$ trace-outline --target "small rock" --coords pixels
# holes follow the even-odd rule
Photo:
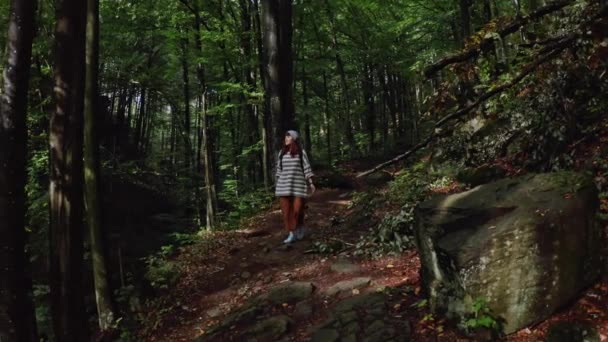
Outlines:
[[[371,334],[372,334],[385,328],[385,325],[383,321],[379,320],[376,320],[365,329],[366,333]]]
[[[352,273],[356,272],[360,270],[359,266],[347,261],[338,261],[330,266],[330,269],[335,272],[340,273]]]
[[[257,340],[266,341],[276,341],[282,336],[287,333],[290,327],[293,323],[291,319],[286,316],[275,316],[259,322],[245,332],[244,335],[247,336],[252,337]]]
[[[292,282],[290,281],[283,285],[280,285],[270,289],[268,292],[255,299],[258,302],[268,302],[274,305],[277,305],[285,303],[296,303],[310,298],[314,289],[314,284],[307,282]]]
[[[371,282],[371,278],[367,277],[361,277],[355,278],[350,280],[342,281],[335,284],[323,292],[327,296],[333,296],[342,293],[346,292],[350,292],[354,289],[362,288],[368,286]]]
[[[385,305],[384,300],[384,295],[377,293],[371,293],[353,297],[342,301],[335,306],[334,311],[338,313],[343,313],[360,309],[369,310],[373,308],[380,308]]]
[[[211,318],[215,318],[221,315],[222,312],[221,309],[216,307],[211,309],[206,312],[207,316],[209,316]]]

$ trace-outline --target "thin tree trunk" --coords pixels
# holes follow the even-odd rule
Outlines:
[[[26,237],[25,223],[26,203],[25,197],[27,149],[27,132],[26,119],[28,103],[28,93],[32,48],[35,25],[34,21],[37,2],[33,0],[13,0],[10,4],[10,11],[6,61],[3,78],[4,87],[0,104],[0,341],[38,341],[33,303],[31,301],[31,279],[27,276],[28,263],[25,251]]]
[[[217,198],[215,183],[215,177],[213,163],[211,139],[209,135],[208,114],[207,116],[206,89],[203,95],[202,106],[203,110],[202,116],[203,138],[203,158],[205,166],[204,168],[204,172],[206,195],[206,230],[213,230],[216,226]]]
[[[207,112],[208,100],[207,87],[205,77],[205,70],[203,64],[199,62],[197,65],[196,72],[198,83],[198,90],[201,97],[201,113],[202,147],[203,154],[202,159],[204,163],[204,173],[206,200],[206,230],[212,230],[216,228],[217,205],[216,180],[216,176],[215,161],[213,157],[213,136],[211,133],[211,125]],[[200,29],[202,24],[202,20],[198,12],[199,6],[198,0],[195,3],[195,26],[196,36],[195,43],[198,52],[202,54],[203,50],[200,34]]]
[[[241,56],[243,59],[242,79],[245,81],[247,93],[253,92],[255,88],[255,84],[252,73],[253,73],[250,61],[252,53],[251,32],[252,34],[251,11],[251,1],[247,0],[239,0],[241,15]],[[255,115],[255,109],[253,104],[246,104],[244,108],[245,112],[245,120],[246,124],[245,133],[245,144],[249,147],[255,144],[259,139],[259,132],[257,122]],[[255,183],[255,175],[258,168],[256,165],[256,155],[254,154],[247,157],[247,162],[245,171],[249,173],[251,181]],[[249,98],[242,96],[242,102],[247,103]]]
[[[189,76],[188,58],[187,54],[188,42],[186,38],[183,38],[181,42],[182,52],[182,61],[181,59],[182,67],[183,88],[184,106],[184,123],[183,127],[184,131],[183,135],[184,141],[184,156],[185,168],[189,170],[190,164],[191,153],[190,148],[190,99]]]
[[[139,112],[135,125],[136,125],[135,130],[133,142],[133,147],[136,154],[143,150],[143,145],[142,141],[144,136],[143,133],[143,124],[145,119],[146,113],[145,108],[146,110],[146,88],[142,84],[141,89]]]
[[[327,72],[323,71],[324,98],[324,117],[326,129],[325,130],[326,137],[327,157],[328,165],[332,165],[332,155],[331,132],[332,134],[331,125],[329,105],[329,91],[327,83],[327,78],[326,73]]]
[[[343,121],[344,134],[348,145],[354,149],[355,153],[358,153],[357,146],[354,139],[353,129],[351,123],[351,101],[350,94],[343,61],[341,56],[339,53],[339,45],[337,37],[337,30],[335,26],[335,19],[328,0],[325,0],[326,9],[330,22],[330,26],[332,33],[332,47],[335,52],[335,56],[336,67],[339,74],[341,83],[344,103],[346,107],[346,116]]]
[[[459,0],[460,12],[460,17],[462,45],[463,47],[465,41],[471,34],[471,23],[470,8],[472,4],[472,0]]]
[[[79,342],[88,340],[87,317],[83,303],[83,228],[82,224],[83,198],[82,184],[83,180],[82,148],[83,144],[83,96],[85,69],[86,2],[79,0],[56,0],[55,59],[55,86],[56,110],[51,116],[49,137],[50,141],[50,264],[51,306],[54,330],[57,341],[68,342]]]
[[[373,90],[374,81],[373,76],[373,66],[369,64],[365,64],[363,67],[363,79],[362,86],[364,101],[367,110],[366,117],[366,127],[369,137],[370,147],[370,151],[374,152],[376,148],[375,139],[375,127],[376,121],[375,104]]]
[[[305,139],[307,144],[306,149],[307,147],[307,154],[310,160],[314,159],[313,158],[313,145],[311,135],[310,115],[309,110],[309,100],[307,82],[308,82],[306,74],[305,66],[304,65],[304,61],[302,61],[302,86],[304,110]]]
[[[266,90],[264,93],[264,104],[262,108],[261,122],[263,146],[262,159],[264,184],[267,189],[272,182],[272,150],[271,127],[269,94]],[[259,71],[260,75],[259,79],[263,89],[267,90],[265,80],[266,82],[265,62],[266,56],[263,44],[259,5],[258,0],[253,0],[254,12],[255,35],[257,48],[258,62]]]
[[[115,316],[112,303],[111,290],[108,279],[106,259],[102,230],[100,198],[100,171],[99,146],[97,120],[97,112],[99,108],[98,76],[99,54],[99,0],[87,0],[87,13],[86,76],[84,112],[85,116],[84,147],[85,187],[85,203],[87,222],[89,228],[93,270],[99,327],[102,332],[111,330]]]
[[[177,112],[174,107],[175,106],[171,106],[170,112],[171,122],[170,143],[170,155],[171,163],[172,167],[175,166],[176,158],[176,152],[177,154],[176,147],[177,134],[176,131],[176,118]]]

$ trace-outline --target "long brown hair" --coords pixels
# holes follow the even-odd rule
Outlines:
[[[287,145],[284,145],[280,152],[279,161],[280,168],[282,171],[283,167],[283,157],[286,153],[290,153],[291,157],[294,157],[296,154],[299,155],[300,163],[302,170],[304,169],[303,164],[303,154],[301,149],[299,145],[295,139],[294,139],[291,144]]]
[[[289,154],[293,157],[297,154],[301,154],[301,149],[296,139],[294,139],[291,144],[282,146],[281,155],[283,155],[289,152]]]

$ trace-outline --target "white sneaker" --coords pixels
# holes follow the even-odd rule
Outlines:
[[[288,236],[283,242],[287,244],[294,242],[295,242],[296,238],[295,234],[292,232],[290,232]]]

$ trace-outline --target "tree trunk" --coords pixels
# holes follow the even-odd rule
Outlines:
[[[327,76],[325,71],[323,71],[324,98],[324,111],[325,131],[326,137],[327,159],[328,165],[332,165],[332,155],[331,132],[332,134],[331,125],[329,105],[329,91],[327,83]]]
[[[311,133],[310,117],[309,108],[309,100],[307,82],[308,82],[304,65],[304,61],[302,61],[302,83],[303,101],[304,107],[303,111],[304,117],[305,139],[307,144],[306,147],[309,160],[313,160],[313,150],[312,152],[313,147]]]
[[[115,316],[112,303],[111,290],[108,279],[105,250],[103,241],[100,199],[100,169],[98,132],[97,121],[99,106],[98,78],[99,52],[99,0],[87,0],[87,13],[86,72],[85,99],[84,109],[85,117],[84,150],[85,186],[85,203],[87,222],[89,228],[93,270],[99,327],[102,332],[111,331]]]
[[[279,83],[281,106],[280,120],[283,124],[282,128],[278,137],[282,144],[284,132],[290,129],[297,129],[295,118],[295,112],[293,96],[294,83],[292,39],[293,35],[293,23],[292,25],[293,11],[292,0],[278,0],[279,8],[276,19],[279,23],[279,45],[278,49],[279,63]]]
[[[10,11],[6,61],[3,78],[4,88],[0,104],[0,341],[38,341],[33,304],[31,300],[31,280],[27,275],[28,263],[25,251],[26,238],[25,219],[26,206],[25,197],[27,150],[27,132],[26,119],[28,103],[28,94],[35,12],[37,4],[35,0],[13,0],[10,4]]]
[[[367,110],[366,117],[366,128],[369,136],[370,150],[371,152],[375,151],[376,147],[375,140],[375,128],[376,120],[375,105],[373,88],[374,88],[373,70],[373,66],[366,63],[363,67],[363,79],[362,86],[364,101]]]
[[[82,224],[83,198],[82,186],[83,182],[82,146],[83,142],[83,97],[85,66],[85,48],[86,2],[79,0],[56,0],[55,59],[55,83],[56,111],[51,115],[49,136],[50,146],[50,261],[51,306],[54,330],[57,341],[68,342],[88,341],[87,317],[83,303],[83,228]]]
[[[459,0],[461,25],[461,32],[462,46],[464,46],[466,40],[471,34],[471,23],[470,8],[472,4],[472,0]]]
[[[207,114],[208,98],[205,76],[205,70],[203,64],[198,61],[196,71],[198,83],[198,90],[201,97],[201,113],[202,147],[204,170],[205,189],[206,199],[206,230],[212,230],[216,228],[217,205],[216,178],[215,161],[213,157],[213,137],[210,131],[211,125]],[[202,24],[202,20],[198,12],[199,5],[198,0],[195,3],[195,26],[196,36],[195,43],[198,52],[202,54],[203,50],[200,34],[200,29]]]
[[[269,94],[266,90],[264,93],[264,104],[262,108],[261,122],[263,146],[263,153],[262,158],[264,171],[264,184],[267,189],[272,182],[273,146],[271,131],[271,122]],[[265,66],[266,56],[263,44],[259,5],[257,0],[253,0],[254,11],[255,15],[254,18],[256,43],[258,52],[258,64],[260,76],[260,82],[263,89],[267,90],[266,86],[266,78]]]
[[[330,25],[332,32],[332,47],[335,52],[335,56],[336,67],[340,77],[344,103],[346,107],[346,116],[342,122],[346,141],[350,148],[354,149],[355,155],[358,151],[354,138],[353,130],[351,122],[351,102],[348,84],[343,62],[341,56],[338,51],[338,46],[337,31],[335,25],[334,16],[328,0],[325,0],[326,10],[330,21]]]
[[[272,122],[272,139],[274,148],[279,149],[282,144],[282,136],[286,130],[295,128],[293,101],[293,83],[292,66],[293,66],[291,49],[292,27],[291,23],[292,15],[292,7],[291,0],[263,0],[264,44],[266,60],[265,77],[266,91],[269,95],[269,103]]]
[[[143,143],[142,141],[144,136],[143,133],[143,126],[146,115],[146,89],[144,85],[142,85],[141,88],[140,103],[139,114],[136,121],[135,126],[136,124],[135,131],[133,141],[133,147],[135,154],[140,153],[143,149]]]
[[[241,15],[241,38],[240,42],[241,48],[241,56],[243,59],[242,78],[246,86],[247,91],[241,99],[245,104],[245,117],[246,125],[244,133],[244,137],[245,145],[249,147],[253,146],[259,139],[259,132],[254,105],[249,103],[248,93],[255,91],[255,84],[250,61],[252,54],[252,46],[251,39],[252,35],[251,10],[251,2],[248,0],[239,0]],[[260,168],[256,166],[257,157],[255,153],[247,157],[246,170],[249,172],[251,181],[256,182],[256,170]]]
[[[190,166],[190,160],[191,156],[190,147],[190,99],[189,76],[188,58],[187,53],[188,43],[187,38],[183,38],[181,42],[182,52],[182,57],[181,61],[182,65],[183,90],[184,106],[184,123],[183,127],[184,151],[184,157],[185,169],[188,170]]]

